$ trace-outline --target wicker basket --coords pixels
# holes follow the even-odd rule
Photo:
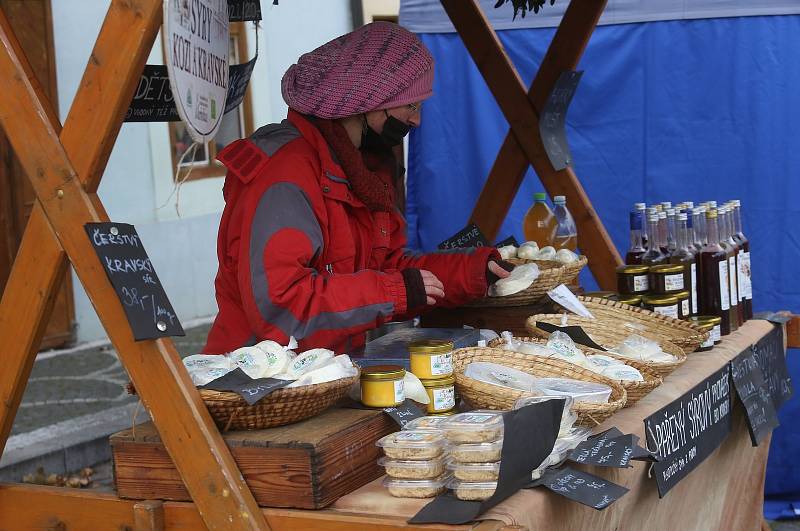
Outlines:
[[[627,323],[630,328],[642,327],[648,333],[667,340],[683,349],[686,354],[692,353],[703,343],[708,339],[708,332],[702,330],[691,322],[672,318],[652,311],[608,299],[589,297],[577,297],[595,317],[612,319],[619,323]]]
[[[294,423],[317,415],[330,407],[344,397],[359,378],[358,374],[351,377],[315,385],[277,389],[251,406],[238,394],[231,392],[201,389],[200,394],[216,424],[223,432],[229,429],[242,430],[262,429]]]
[[[652,340],[657,341],[664,352],[673,355],[677,360],[673,362],[642,362],[608,352],[602,353],[629,363],[637,369],[641,366],[645,366],[664,378],[686,361],[687,357],[683,349],[659,336],[636,329],[622,328],[616,320],[600,318],[592,319],[569,314],[567,324],[579,326],[598,344],[606,348],[615,348],[630,335],[637,334]],[[526,322],[526,328],[534,337],[548,338],[550,333],[536,326],[536,322],[544,322],[558,326],[562,326],[562,318],[564,314],[537,314],[528,318]]]
[[[478,361],[496,363],[517,369],[539,377],[558,377],[604,384],[613,388],[608,403],[575,402],[572,409],[578,416],[577,424],[592,427],[599,424],[624,407],[627,397],[625,389],[615,381],[572,364],[559,360],[536,357],[524,354],[488,347],[472,347],[454,350],[453,355],[456,384],[460,396],[475,408],[499,410],[511,410],[518,399],[530,395],[525,392],[486,383],[465,376],[464,372],[470,363]]]
[[[467,304],[468,307],[502,307],[521,306],[535,303],[540,299],[550,290],[561,284],[569,283],[573,281],[588,261],[585,256],[580,256],[578,261],[566,265],[556,261],[544,260],[528,260],[515,258],[507,259],[516,265],[520,265],[533,262],[539,266],[540,272],[539,276],[531,286],[520,292],[511,295],[499,297],[485,297]]]
[[[625,407],[631,406],[644,396],[662,384],[663,380],[656,370],[652,367],[650,363],[630,359],[608,352],[581,345],[579,349],[587,355],[593,355],[597,354],[609,356],[622,362],[638,370],[644,378],[643,382],[633,381],[618,381],[625,388],[627,395],[627,401]],[[546,340],[538,337],[515,337],[514,339],[524,342],[530,342],[540,344],[546,344]],[[492,339],[487,346],[494,348],[502,348],[506,341],[503,337]]]

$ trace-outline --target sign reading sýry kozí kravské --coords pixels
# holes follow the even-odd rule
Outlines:
[[[229,79],[229,36],[228,5],[226,0],[164,0],[164,28],[168,70],[171,87],[178,113],[184,122],[191,137],[198,142],[207,142],[214,138],[219,128],[226,105]]]

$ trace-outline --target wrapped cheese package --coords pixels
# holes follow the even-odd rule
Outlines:
[[[636,334],[633,334],[625,339],[617,348],[614,352],[622,356],[643,361],[667,363],[676,361],[676,358],[670,354],[663,352],[661,348],[657,342]]]
[[[472,378],[488,384],[524,391],[538,395],[542,394],[535,385],[536,378],[529,374],[519,370],[499,364],[487,362],[473,362],[468,365],[464,373],[466,377]]]
[[[538,266],[534,263],[529,263],[517,266],[511,271],[509,276],[498,280],[489,287],[489,296],[496,297],[508,296],[523,291],[532,285],[539,276],[540,272]]]
[[[236,366],[242,369],[249,377],[254,379],[261,378],[264,371],[269,364],[267,355],[257,347],[253,346],[251,347],[243,347],[227,354],[226,357]]]

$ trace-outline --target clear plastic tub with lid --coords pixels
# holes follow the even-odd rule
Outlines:
[[[443,425],[447,439],[454,443],[482,443],[495,441],[503,437],[503,414],[498,412],[485,410],[477,410],[472,412],[456,414],[448,419]]]
[[[517,400],[514,405],[513,409],[516,410],[532,404],[540,403],[552,400],[563,400],[565,401],[560,424],[559,437],[568,433],[576,421],[578,416],[571,409],[574,404],[574,399],[568,395],[563,396],[557,395],[544,395],[540,396],[524,397]]]
[[[447,487],[447,483],[452,477],[448,474],[444,474],[438,478],[418,480],[400,479],[392,478],[387,476],[382,483],[389,491],[392,496],[404,498],[432,498],[445,491]]]
[[[388,476],[399,479],[434,479],[440,477],[445,471],[446,463],[444,456],[428,460],[397,460],[383,457],[378,460],[378,465],[384,467]]]
[[[452,478],[447,485],[448,488],[452,489],[456,497],[461,500],[472,501],[481,501],[490,498],[494,493],[497,487],[497,481],[487,482],[468,482]]]
[[[503,439],[487,443],[480,443],[458,444],[450,447],[450,455],[453,461],[465,463],[480,463],[495,462],[500,460],[503,444]]]
[[[447,469],[451,471],[455,478],[464,481],[497,481],[499,476],[500,462],[480,463],[464,463],[452,461],[447,464]]]
[[[444,432],[444,424],[451,418],[444,416],[423,416],[415,419],[409,422],[402,428],[404,431],[415,430],[423,430]]]
[[[387,457],[400,460],[429,460],[440,456],[446,451],[447,441],[441,433],[430,431],[412,430],[393,433],[386,436],[377,441],[376,445],[382,448]]]

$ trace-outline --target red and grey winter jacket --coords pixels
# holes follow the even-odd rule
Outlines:
[[[371,212],[351,191],[343,170],[334,160],[327,143],[313,124],[291,110],[287,120],[260,128],[251,138],[235,141],[219,153],[218,158],[228,169],[223,191],[226,204],[220,224],[217,248],[219,268],[215,283],[219,311],[204,347],[206,353],[224,353],[268,338],[285,345],[290,335],[298,339],[300,351],[321,346],[342,353],[365,344],[365,332],[391,320],[406,319],[425,308],[407,308],[406,291],[401,271],[407,267],[432,271],[443,283],[445,295],[439,306],[458,306],[486,293],[486,268],[489,257],[500,258],[492,247],[425,254],[418,254],[403,248],[406,244],[405,223],[399,212]]]

